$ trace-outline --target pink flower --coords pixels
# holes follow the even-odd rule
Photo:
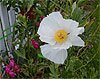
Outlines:
[[[13,77],[17,76],[15,75],[17,74],[12,71],[10,71],[9,74],[9,76]]]
[[[19,65],[15,65],[14,67],[16,73],[17,71],[17,73],[21,71]]]
[[[5,70],[7,74],[11,77],[13,77],[17,76],[17,72],[18,73],[21,71],[20,66],[15,63],[14,59],[10,59],[10,60],[9,64],[6,65]]]
[[[15,63],[16,62],[12,59],[10,59],[10,61],[9,65],[12,67],[14,67]]]
[[[10,71],[10,65],[6,65],[5,69],[6,73],[9,73]]]
[[[38,42],[33,39],[32,38],[31,42],[34,48],[37,48],[35,49],[39,48],[39,46]]]
[[[40,20],[43,20],[45,17],[46,16],[40,16]]]

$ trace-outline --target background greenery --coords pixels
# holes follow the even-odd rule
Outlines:
[[[15,25],[10,28],[14,27],[12,28],[14,29],[13,36],[13,46],[19,45],[18,49],[13,48],[13,52],[15,53],[12,53],[16,61],[21,67],[22,72],[16,78],[21,78],[25,79],[29,78],[38,79],[57,79],[55,78],[64,79],[99,79],[100,77],[100,1],[98,0],[3,0],[4,4],[8,5],[8,9],[9,11],[9,7],[12,6],[15,8],[17,19]],[[40,22],[40,16],[45,16],[54,11],[60,11],[64,18],[70,18],[79,22],[80,23],[79,27],[84,26],[85,30],[85,31],[81,36],[80,34],[81,38],[85,41],[85,47],[73,47],[68,50],[68,57],[63,65],[56,65],[43,57],[41,54],[41,53],[40,49],[34,49],[31,43],[31,39],[34,39],[38,41],[40,46],[41,45],[43,44],[39,39],[37,34],[36,34],[38,27],[36,27],[36,22]],[[31,7],[35,18],[31,19],[27,18],[25,15],[21,15],[21,13],[19,13],[19,9],[22,12],[27,13],[30,9]],[[1,62],[4,61],[6,66],[6,64],[8,59],[6,58],[5,60],[4,57],[7,56],[8,58],[7,52],[9,51],[2,53]],[[6,76],[5,74],[4,78],[8,78],[7,74]]]

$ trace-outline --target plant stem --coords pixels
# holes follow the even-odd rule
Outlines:
[[[48,12],[50,0],[47,0],[47,4],[46,11],[46,15],[48,15]]]

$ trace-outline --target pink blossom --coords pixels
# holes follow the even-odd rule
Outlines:
[[[17,73],[22,71],[19,69],[16,70]]]
[[[5,69],[6,73],[9,73],[10,71],[10,65],[6,65]]]
[[[15,61],[12,59],[10,59],[10,61],[9,65],[12,67],[14,67]]]
[[[17,74],[12,71],[10,71],[9,74],[9,76],[13,77],[17,76],[15,75]]]
[[[14,59],[10,59],[10,60],[9,64],[6,65],[5,70],[7,74],[11,77],[13,77],[17,76],[17,72],[18,73],[21,71],[20,66],[15,63]]]
[[[15,72],[20,72],[21,71],[19,65],[16,65],[14,66]]]
[[[31,42],[34,48],[37,48],[35,49],[39,48],[39,46],[38,42],[33,39],[32,38]]]

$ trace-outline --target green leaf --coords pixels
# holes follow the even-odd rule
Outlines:
[[[37,8],[36,11],[38,14],[43,15],[43,12]]]
[[[72,10],[71,15],[73,13],[76,8],[76,2],[74,2],[72,6]]]
[[[0,40],[1,40],[9,36],[15,32],[12,32],[0,38]]]
[[[78,0],[78,4],[79,4],[85,1],[86,0]]]
[[[44,58],[42,54],[38,54],[39,59],[40,58]]]
[[[23,58],[26,59],[25,54],[25,50],[24,49],[20,52],[19,50],[15,50],[15,52],[17,55],[18,56]]]

